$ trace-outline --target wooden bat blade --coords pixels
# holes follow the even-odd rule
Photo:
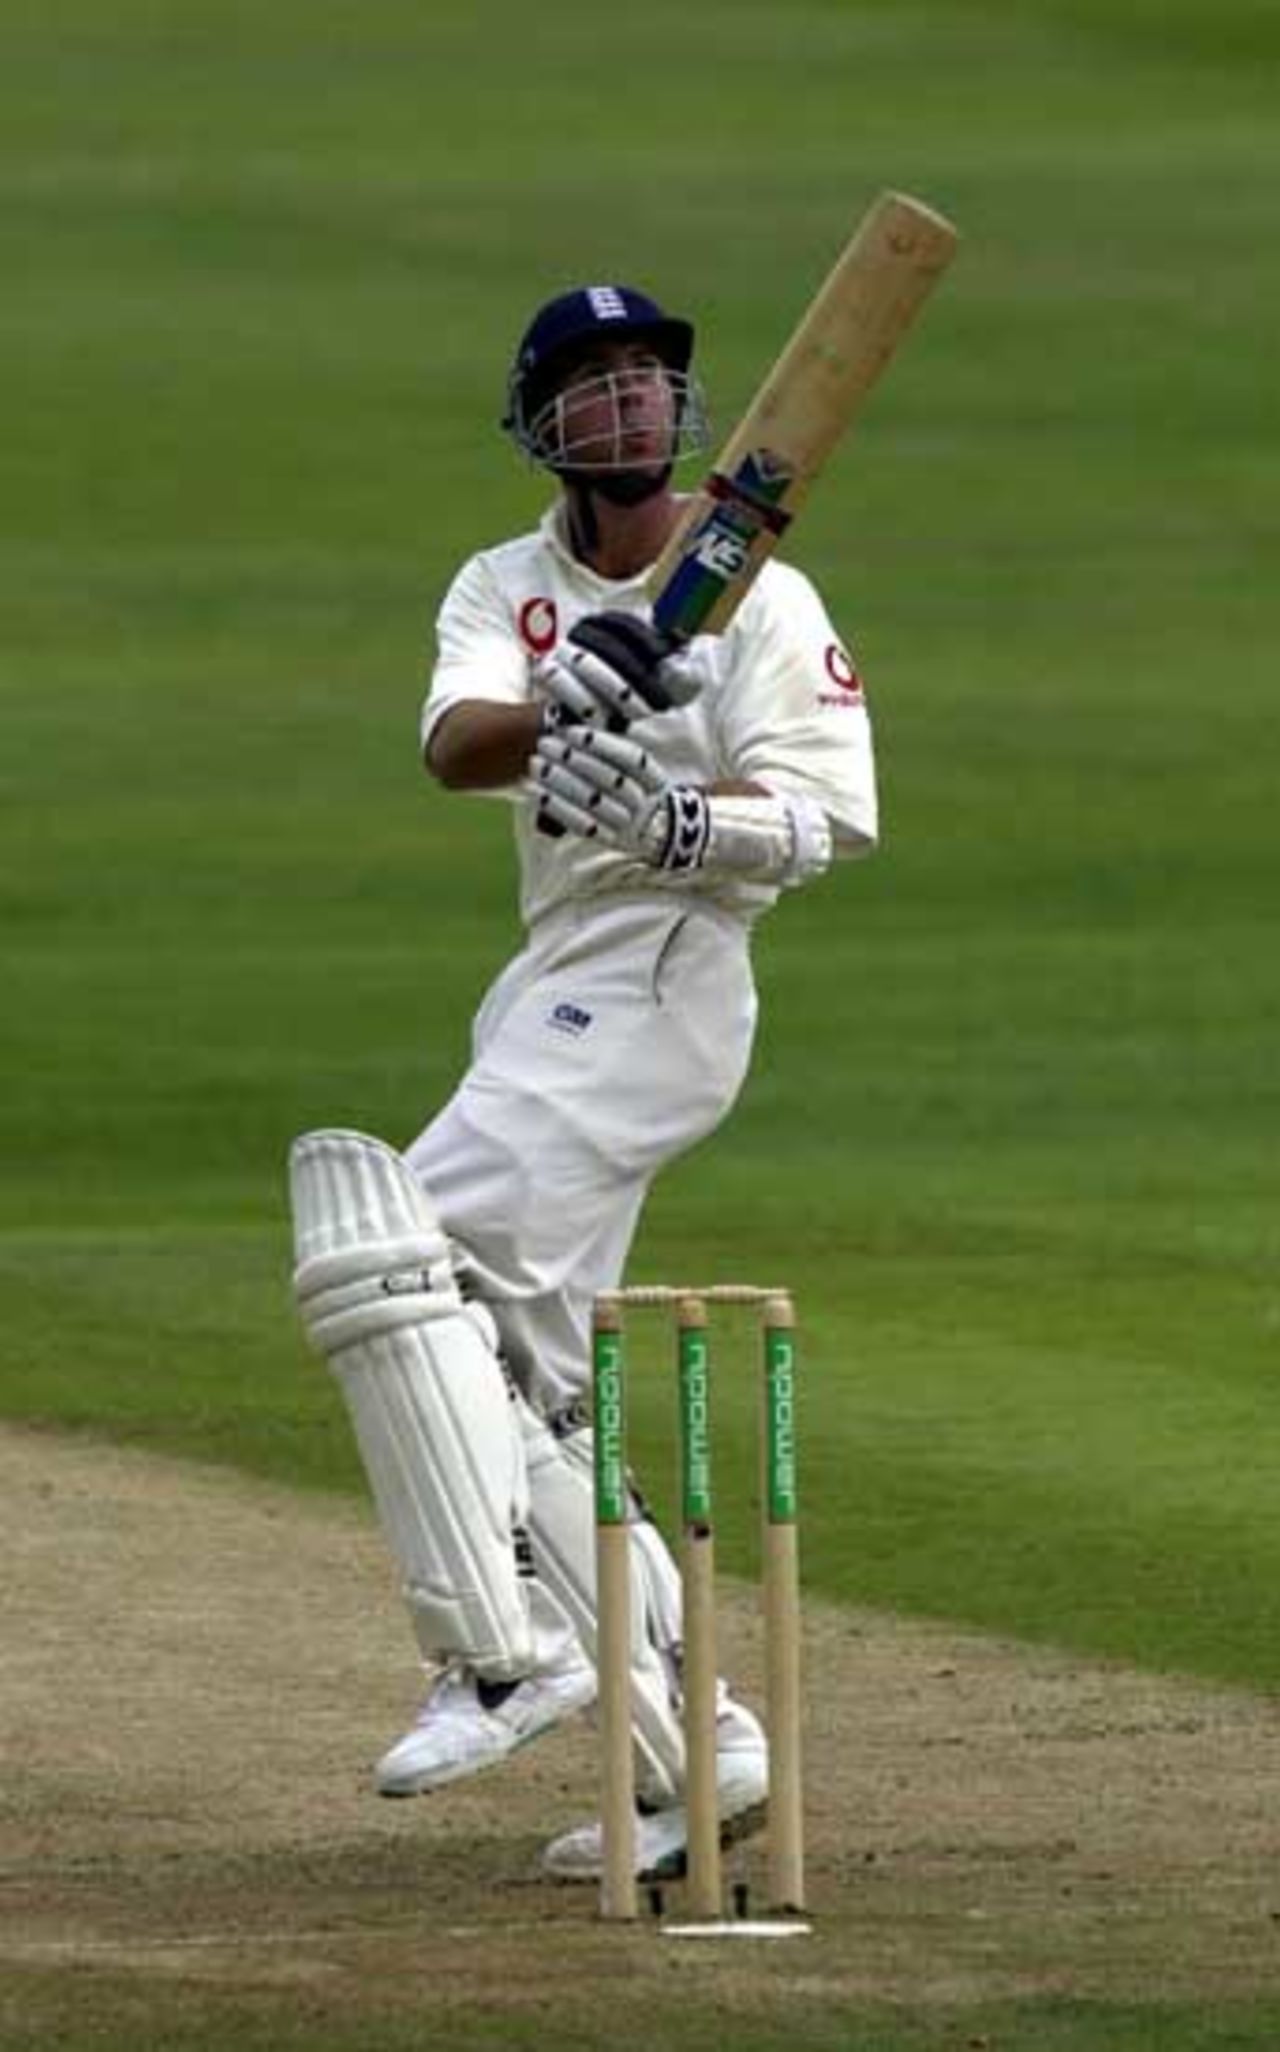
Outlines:
[[[875,201],[791,336],[703,485],[690,502],[649,577],[655,623],[678,636],[723,630],[893,353],[958,247],[958,232],[945,218],[913,198],[887,191]]]

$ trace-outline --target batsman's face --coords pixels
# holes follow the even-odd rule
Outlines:
[[[571,370],[554,402],[562,462],[568,467],[606,471],[658,467],[671,462],[677,429],[677,409],[668,368],[646,346],[621,341],[601,343]]]

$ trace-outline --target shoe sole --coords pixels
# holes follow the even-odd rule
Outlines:
[[[762,1800],[720,1821],[719,1842],[722,1851],[761,1831],[767,1823],[767,1802]],[[636,1879],[641,1882],[655,1882],[684,1879],[688,1873],[687,1844],[674,1849],[659,1860],[637,1870]],[[565,1868],[548,1865],[544,1859],[542,1870],[547,1879],[558,1885],[573,1887],[598,1885],[603,1875],[599,1865]]]
[[[763,1830],[767,1822],[767,1802],[762,1801],[720,1821],[719,1838],[720,1849],[724,1851]],[[688,1871],[688,1851],[687,1843],[638,1873],[636,1878],[644,1883],[684,1879]]]

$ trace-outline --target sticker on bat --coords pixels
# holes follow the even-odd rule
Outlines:
[[[750,545],[738,535],[727,531],[718,522],[710,523],[698,537],[690,554],[692,559],[713,575],[727,582],[745,570]]]

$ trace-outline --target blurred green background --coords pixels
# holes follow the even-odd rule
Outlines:
[[[706,0],[607,18],[594,6],[474,5],[8,0],[0,50],[3,697],[3,1411],[336,1489],[361,1487],[337,1393],[294,1329],[282,1163],[296,1130],[341,1121],[406,1141],[457,1079],[475,1000],[517,941],[504,811],[432,791],[416,764],[416,722],[435,602],[462,556],[533,521],[546,495],[495,431],[508,359],[532,305],[575,279],[625,276],[695,317],[718,426],[727,428],[863,208],[884,185],[914,191],[960,223],[963,253],[806,514],[794,547],[858,649],[878,727],[886,832],[880,856],[783,905],[759,935],[765,1022],[753,1083],[729,1127],[655,1189],[633,1275],[780,1273],[797,1288],[805,1333],[804,1565],[825,1593],[1272,1687],[1280,1680],[1276,846],[1278,84],[1280,21],[1271,5]],[[727,1566],[746,1568],[751,1383],[731,1328],[721,1386]],[[669,1503],[670,1379],[654,1338],[641,1349],[638,1431],[646,1478]]]

